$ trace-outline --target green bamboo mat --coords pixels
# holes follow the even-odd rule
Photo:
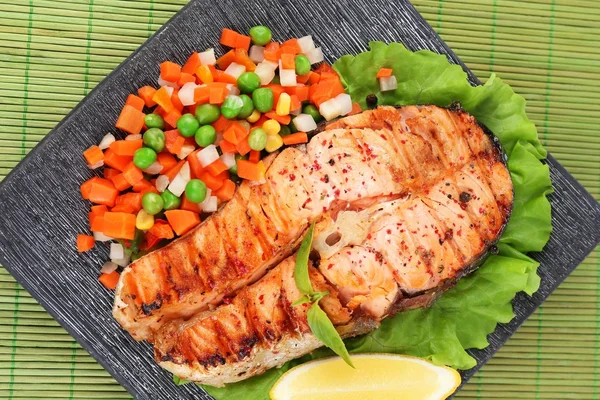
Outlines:
[[[597,131],[600,102],[600,4],[595,0],[413,0],[418,9],[473,71],[483,80],[494,71],[527,98],[529,115],[537,125],[544,144],[596,198],[600,198],[600,135]],[[77,0],[63,1],[41,0],[0,0],[0,174],[1,180],[42,137],[106,75],[186,2],[182,0]],[[600,399],[600,253],[597,249],[491,361],[468,384],[456,398],[507,399]],[[128,395],[12,278],[5,270],[0,268],[0,399],[128,399]]]

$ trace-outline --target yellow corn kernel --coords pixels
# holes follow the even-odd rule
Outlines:
[[[280,135],[276,134],[277,135],[268,135],[267,138],[267,142],[265,148],[266,151],[270,153],[275,151],[279,149],[279,148],[283,146],[283,141]]]
[[[202,65],[197,68],[195,72],[196,74],[204,84],[213,83],[214,79],[210,70],[207,65]]]
[[[262,127],[268,136],[276,135],[280,132],[281,128],[281,127],[278,121],[271,119],[269,119],[263,123]]]
[[[154,220],[154,216],[147,213],[142,209],[138,213],[136,217],[136,228],[143,231],[148,230],[153,227],[155,221]]]
[[[250,116],[249,116],[245,119],[250,123],[254,123],[260,119],[261,115],[261,114],[259,111],[255,109]]]
[[[288,94],[284,92],[279,97],[276,107],[276,114],[280,116],[284,116],[289,115],[290,111],[291,103],[291,96]]]

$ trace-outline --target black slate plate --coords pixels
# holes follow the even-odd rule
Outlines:
[[[183,62],[193,50],[202,50],[216,43],[223,26],[243,31],[258,23],[269,23],[278,39],[312,34],[330,62],[345,54],[364,51],[369,40],[400,41],[411,49],[429,49],[447,55],[451,61],[467,69],[421,17],[407,0],[395,1],[342,2],[307,0],[297,2],[272,0],[220,1],[196,0],[187,5],[83,100],[9,175],[0,185],[0,261],[31,294],[137,399],[210,398],[194,385],[178,387],[172,383],[170,374],[163,371],[153,362],[151,346],[133,341],[118,325],[111,315],[112,294],[97,283],[98,268],[107,257],[107,248],[101,248],[79,256],[75,250],[74,238],[77,233],[86,232],[88,204],[80,199],[78,192],[80,183],[91,176],[80,155],[84,149],[97,142],[108,131],[114,131],[114,123],[127,95],[142,85],[155,82],[161,61],[167,59]],[[499,326],[490,337],[491,346],[484,350],[470,352],[478,361],[477,367],[462,374],[465,382],[492,356],[523,322],[586,256],[600,240],[600,205],[553,158],[548,159],[556,192],[551,196],[554,230],[550,242],[542,253],[532,255],[540,262],[541,288],[532,298],[520,294],[514,301],[516,317],[510,324]],[[469,72],[472,83],[478,83],[477,78]]]

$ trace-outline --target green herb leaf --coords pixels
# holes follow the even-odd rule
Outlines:
[[[329,291],[323,291],[321,292],[316,292],[312,293],[309,297],[310,297],[311,302],[317,302],[321,300],[324,297],[329,294]]]
[[[333,324],[325,312],[319,306],[318,302],[315,302],[308,310],[307,315],[308,323],[313,333],[317,338],[338,355],[350,366],[354,368],[353,364],[350,358],[348,351]]]
[[[311,303],[312,301],[311,297],[308,295],[304,295],[301,297],[293,303],[292,304],[293,307],[308,303]]]
[[[296,257],[294,274],[295,282],[300,292],[304,295],[310,295],[314,292],[311,284],[308,270],[308,260],[312,245],[314,229],[314,221],[309,228],[302,242]]]
[[[191,381],[181,378],[175,375],[173,375],[173,382],[177,385],[184,385],[190,383]]]

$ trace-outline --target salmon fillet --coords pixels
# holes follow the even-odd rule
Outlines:
[[[490,150],[490,141],[469,115],[435,107],[382,107],[330,123],[305,146],[288,148],[268,158],[265,183],[243,182],[232,200],[188,234],[172,243],[133,262],[122,274],[116,292],[113,314],[119,323],[137,340],[153,340],[154,333],[166,322],[179,318],[188,318],[220,303],[222,299],[262,277],[271,268],[293,253],[308,226],[328,212],[334,215],[340,210],[361,209],[388,200],[399,198],[436,182],[449,171],[464,165],[476,154]],[[491,175],[493,166],[484,163],[480,166]]]
[[[471,117],[462,112],[455,113],[434,107],[407,107],[393,112],[409,117],[404,120],[412,133],[431,143],[430,152],[439,157],[442,173],[404,191],[400,197],[367,206],[326,211],[318,217],[313,245],[319,256],[308,269],[316,291],[330,291],[319,303],[344,338],[365,333],[376,328],[382,319],[403,310],[429,306],[438,296],[479,265],[499,237],[508,220],[513,201],[512,181],[496,146]],[[271,270],[259,281],[242,289],[233,297],[213,310],[200,313],[188,320],[173,320],[162,327],[155,336],[155,359],[162,367],[183,378],[215,386],[248,378],[308,353],[323,345],[311,332],[306,319],[308,305],[291,306],[300,296],[293,275],[295,255],[291,255]],[[383,136],[392,137],[397,126],[393,123],[376,130]],[[430,173],[423,166],[409,165],[414,178]],[[455,131],[453,140],[440,138],[449,130]],[[341,121],[330,133],[345,129]],[[351,165],[356,170],[360,169],[360,163]]]

